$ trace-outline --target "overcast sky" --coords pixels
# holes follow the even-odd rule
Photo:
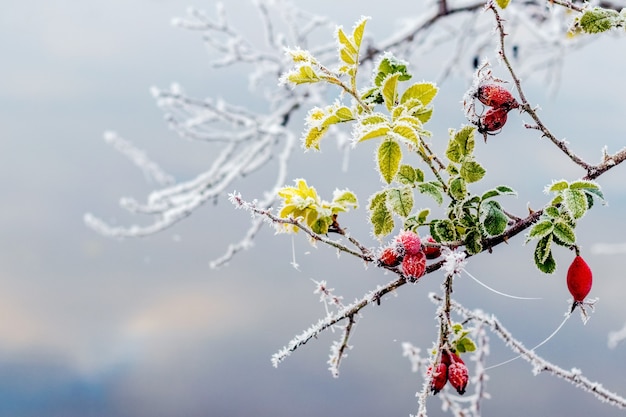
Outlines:
[[[129,224],[133,220],[118,207],[120,196],[144,197],[155,187],[101,139],[104,132],[113,129],[145,150],[180,180],[191,178],[211,162],[210,148],[180,139],[166,125],[148,90],[151,86],[166,87],[174,80],[197,97],[227,94],[226,75],[212,70],[199,35],[172,28],[171,18],[183,15],[188,5],[211,10],[213,2],[164,0],[90,1],[0,0],[0,50],[4,59],[0,71],[0,180],[4,212],[0,223],[0,416],[236,416],[248,414],[280,416],[407,415],[417,409],[414,393],[422,384],[400,352],[404,340],[428,350],[437,331],[426,293],[438,290],[438,276],[364,311],[340,379],[334,380],[326,369],[328,347],[337,335],[325,335],[292,356],[277,369],[271,368],[270,355],[325,313],[313,292],[312,279],[326,279],[350,300],[391,278],[323,248],[312,249],[301,236],[294,239],[301,271],[290,268],[292,238],[265,230],[252,250],[240,255],[232,265],[215,271],[208,264],[244,231],[248,216],[222,200],[161,234],[143,239],[111,240],[96,234],[83,225],[83,214],[91,211],[114,223]],[[566,369],[576,366],[611,389],[626,395],[626,373],[614,369],[626,359],[626,344],[609,351],[605,336],[626,322],[623,299],[626,288],[621,255],[592,254],[593,243],[622,243],[626,198],[621,167],[600,179],[610,205],[593,209],[577,229],[596,280],[591,295],[600,298],[596,313],[585,327],[575,317],[541,353]],[[552,97],[540,77],[528,80],[529,94],[542,108],[545,121],[583,155],[597,162],[603,145],[616,152],[626,138],[623,75],[626,71],[626,39],[597,42],[567,57],[557,93]],[[556,256],[562,263],[558,275],[545,277],[532,266],[532,247],[519,238],[473,260],[468,269],[501,291],[544,298],[533,304],[502,299],[470,282],[459,282],[456,295],[470,306],[490,309],[531,347],[558,326],[566,309],[565,266],[572,255],[563,250]],[[543,186],[556,178],[574,179],[583,172],[570,168],[564,157],[535,135],[521,129],[522,118],[514,115],[510,136],[498,135],[476,150],[490,160],[498,182],[511,184],[521,195],[510,203],[522,216],[527,204],[537,208],[544,203]],[[494,398],[485,403],[485,415],[495,415],[515,407],[525,414],[562,415],[565,404],[583,415],[614,416],[623,414],[549,376],[534,377],[526,364],[519,361],[493,371],[487,388]],[[372,15],[371,35],[385,37],[405,12],[393,10],[401,1],[345,3],[323,0],[309,8],[348,27],[362,15]],[[468,80],[452,78],[436,104],[443,110],[457,109]],[[247,1],[226,1],[230,14],[251,32],[255,13]],[[464,121],[459,110],[457,119],[433,118],[432,131],[440,137]],[[316,168],[297,151],[293,178]],[[493,335],[492,364],[511,357]],[[341,157],[331,145],[323,154],[325,167],[340,165]],[[351,161],[351,169],[367,168],[372,156],[356,152]],[[358,189],[354,174],[337,171],[332,178]],[[238,85],[233,101],[244,105],[246,98]],[[435,61],[423,69],[437,74]],[[431,411],[438,416],[438,403],[431,401]]]

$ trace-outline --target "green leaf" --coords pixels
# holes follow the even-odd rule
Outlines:
[[[452,221],[445,219],[443,220],[435,220],[431,223],[430,228],[430,232],[432,236],[436,241],[440,242],[444,242],[455,241],[457,237],[456,229]]]
[[[551,254],[552,239],[552,234],[549,234],[538,240],[537,245],[535,249],[535,258],[536,262],[543,263],[546,261]]]
[[[508,219],[498,202],[494,200],[490,200],[481,205],[480,214],[480,220],[486,233],[491,236],[495,236],[504,232],[508,223]]]
[[[400,103],[404,103],[410,99],[417,99],[425,106],[429,104],[437,94],[438,89],[434,83],[417,83],[410,86],[403,94],[400,100]]]
[[[398,171],[402,157],[400,146],[395,140],[387,139],[380,144],[377,153],[378,165],[380,173],[385,182],[389,184],[393,179]]]
[[[384,101],[386,107],[389,112],[395,106],[397,98],[397,88],[398,80],[401,74],[395,73],[385,78],[381,87],[381,91]]]
[[[425,176],[424,177],[424,172],[420,169],[419,168],[415,168],[416,178],[416,182],[424,182]]]
[[[451,196],[454,200],[462,200],[466,197],[467,193],[466,185],[465,180],[459,177],[455,177],[450,183],[449,192]]]
[[[476,182],[483,178],[486,172],[484,168],[478,163],[472,160],[465,160],[462,164],[460,170],[460,175],[467,183],[471,183]]]
[[[548,274],[553,273],[556,269],[556,263],[553,257],[551,249],[552,236],[551,234],[544,237],[538,241],[534,254],[535,263],[539,270],[543,272]]]
[[[416,169],[411,166],[403,163],[400,167],[396,176],[397,181],[403,184],[409,185],[414,184],[418,180],[417,175]]]
[[[370,201],[369,207],[370,217],[369,219],[373,226],[373,232],[375,236],[380,237],[386,236],[393,231],[394,225],[393,217],[387,208],[386,199],[386,191],[382,191],[375,194]]]
[[[497,186],[496,188],[486,191],[481,197],[481,201],[483,201],[497,196],[506,195],[510,195],[517,196],[517,195],[516,191],[511,188],[510,187],[501,185],[502,186]]]
[[[508,5],[510,1],[511,0],[496,0],[497,3],[500,8],[505,9]]]
[[[569,246],[574,245],[576,241],[576,237],[574,229],[565,221],[559,218],[554,224],[554,228],[552,233],[554,234],[554,238],[563,243],[564,246]]]
[[[596,7],[592,9],[585,11],[582,16],[578,19],[578,23],[583,30],[588,33],[600,33],[611,29],[611,28],[624,25],[624,20],[617,11],[610,9]]]
[[[528,242],[532,239],[540,239],[552,233],[554,226],[553,222],[550,220],[545,220],[535,224],[530,230],[526,241]]]
[[[471,254],[477,254],[481,252],[483,248],[482,243],[482,237],[481,233],[477,230],[472,230],[466,234],[464,243],[467,251]]]
[[[456,349],[458,353],[461,353],[472,352],[476,350],[476,346],[474,342],[469,338],[467,337],[463,337],[456,342]]]
[[[406,218],[404,222],[403,229],[412,231],[417,232],[418,227],[426,223],[428,215],[430,214],[430,209],[421,209],[418,214]]]
[[[563,203],[567,211],[571,214],[574,219],[578,219],[582,217],[586,212],[588,207],[584,191],[568,189],[563,191]]]
[[[381,60],[378,66],[378,72],[375,78],[375,85],[380,87],[389,74],[400,73],[399,81],[405,81],[411,78],[411,75],[408,71],[406,62],[400,60],[389,54],[385,54]]]
[[[465,126],[459,131],[450,130],[450,138],[446,152],[446,155],[449,160],[456,163],[461,163],[464,158],[465,157],[472,154],[474,149],[475,143],[474,135],[475,127],[473,126]]]
[[[443,195],[439,186],[435,185],[431,182],[426,183],[420,183],[417,187],[420,193],[428,195],[431,197],[440,205],[443,203]]]
[[[557,182],[553,182],[547,189],[547,191],[552,192],[559,192],[565,190],[569,188],[569,184],[566,180],[562,180]]]
[[[408,217],[413,207],[414,202],[413,199],[413,193],[411,187],[404,187],[400,188],[394,188],[387,191],[387,203],[391,211],[404,218]]]
[[[327,217],[323,216],[325,217],[319,217],[312,223],[308,225],[310,226],[312,231],[318,234],[326,234],[328,231],[331,224],[331,219]]]
[[[558,208],[557,208],[553,206],[549,206],[545,208],[544,213],[545,214],[549,217],[554,218],[556,218],[560,216],[560,212],[559,212]]]

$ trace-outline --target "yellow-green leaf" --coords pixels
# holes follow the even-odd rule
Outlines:
[[[508,5],[510,1],[511,0],[496,0],[496,2],[500,8],[505,9]]]
[[[375,127],[365,131],[362,135],[358,137],[358,142],[361,142],[370,139],[382,136],[384,136],[390,132],[390,127],[386,125],[382,125],[382,126]]]
[[[400,102],[403,103],[410,99],[417,99],[425,106],[429,104],[433,100],[437,93],[438,89],[435,84],[431,83],[416,83],[409,87],[404,93],[401,98]]]
[[[386,200],[386,191],[382,191],[375,194],[370,201],[369,208],[370,215],[369,219],[373,226],[373,232],[375,236],[380,237],[386,236],[393,231],[394,225],[393,218],[387,207]]]
[[[389,184],[393,179],[398,171],[402,157],[400,146],[397,142],[391,139],[387,139],[381,143],[378,149],[377,155],[379,171],[385,182]]]
[[[385,78],[381,87],[381,90],[383,97],[387,110],[391,111],[396,103],[397,95],[397,89],[398,79],[401,74],[399,73],[395,73]]]
[[[360,21],[358,22],[357,23],[353,30],[353,32],[352,36],[357,49],[358,51],[360,48],[366,24],[369,19],[368,17],[362,17]]]
[[[392,133],[393,132],[398,135],[403,139],[412,144],[419,146],[421,142],[419,136],[416,132],[411,126],[404,124],[395,124],[392,129]]]
[[[327,131],[329,127],[323,127],[319,128],[317,127],[313,127],[306,132],[303,138],[303,146],[307,149],[313,149],[318,150],[320,149],[319,144],[323,136]]]

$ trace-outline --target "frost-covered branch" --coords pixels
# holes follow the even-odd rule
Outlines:
[[[555,376],[568,381],[577,387],[592,394],[602,401],[621,408],[626,408],[626,398],[623,397],[604,388],[599,382],[592,381],[583,375],[580,369],[573,368],[568,371],[548,361],[539,355],[533,350],[527,348],[508,331],[496,317],[477,310],[471,311],[453,300],[452,308],[463,317],[467,319],[482,323],[487,326],[515,353],[532,365],[533,373],[536,375],[542,372],[547,372]],[[438,303],[442,302],[442,298],[434,293],[429,296],[434,302]]]

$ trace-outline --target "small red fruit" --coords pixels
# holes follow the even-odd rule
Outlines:
[[[399,244],[401,244],[404,250],[407,255],[414,255],[422,252],[421,240],[417,234],[412,231],[406,230],[401,232],[397,235],[396,240]]]
[[[507,108],[494,108],[490,109],[480,118],[479,125],[479,130],[481,133],[488,132],[493,132],[498,130],[503,127],[507,120]]]
[[[569,291],[573,297],[575,302],[574,307],[577,303],[581,303],[590,292],[592,285],[592,271],[588,265],[581,256],[576,255],[567,272],[567,284]]]
[[[441,362],[435,367],[435,371],[432,375],[431,386],[431,392],[435,395],[443,389],[448,379],[447,372],[447,367],[446,363]]]
[[[427,259],[433,259],[437,258],[442,255],[441,254],[441,249],[438,247],[428,246],[424,245],[423,250],[425,254]],[[437,244],[437,243],[432,236],[427,236],[424,240],[429,243],[432,243]]]
[[[475,96],[482,103],[487,106],[497,108],[503,108],[507,111],[520,107],[517,101],[508,90],[501,86],[496,84],[486,84],[480,86],[476,92]]]
[[[406,254],[402,261],[402,272],[407,278],[411,278],[417,280],[424,274],[426,265],[426,258],[425,253],[421,251],[416,254]]]
[[[396,266],[400,264],[402,260],[402,258],[393,247],[390,246],[383,249],[379,256],[378,260],[381,265],[392,267]]]
[[[468,374],[468,370],[465,364],[461,361],[453,361],[448,367],[448,379],[450,383],[457,391],[460,395],[464,394],[469,379]]]

